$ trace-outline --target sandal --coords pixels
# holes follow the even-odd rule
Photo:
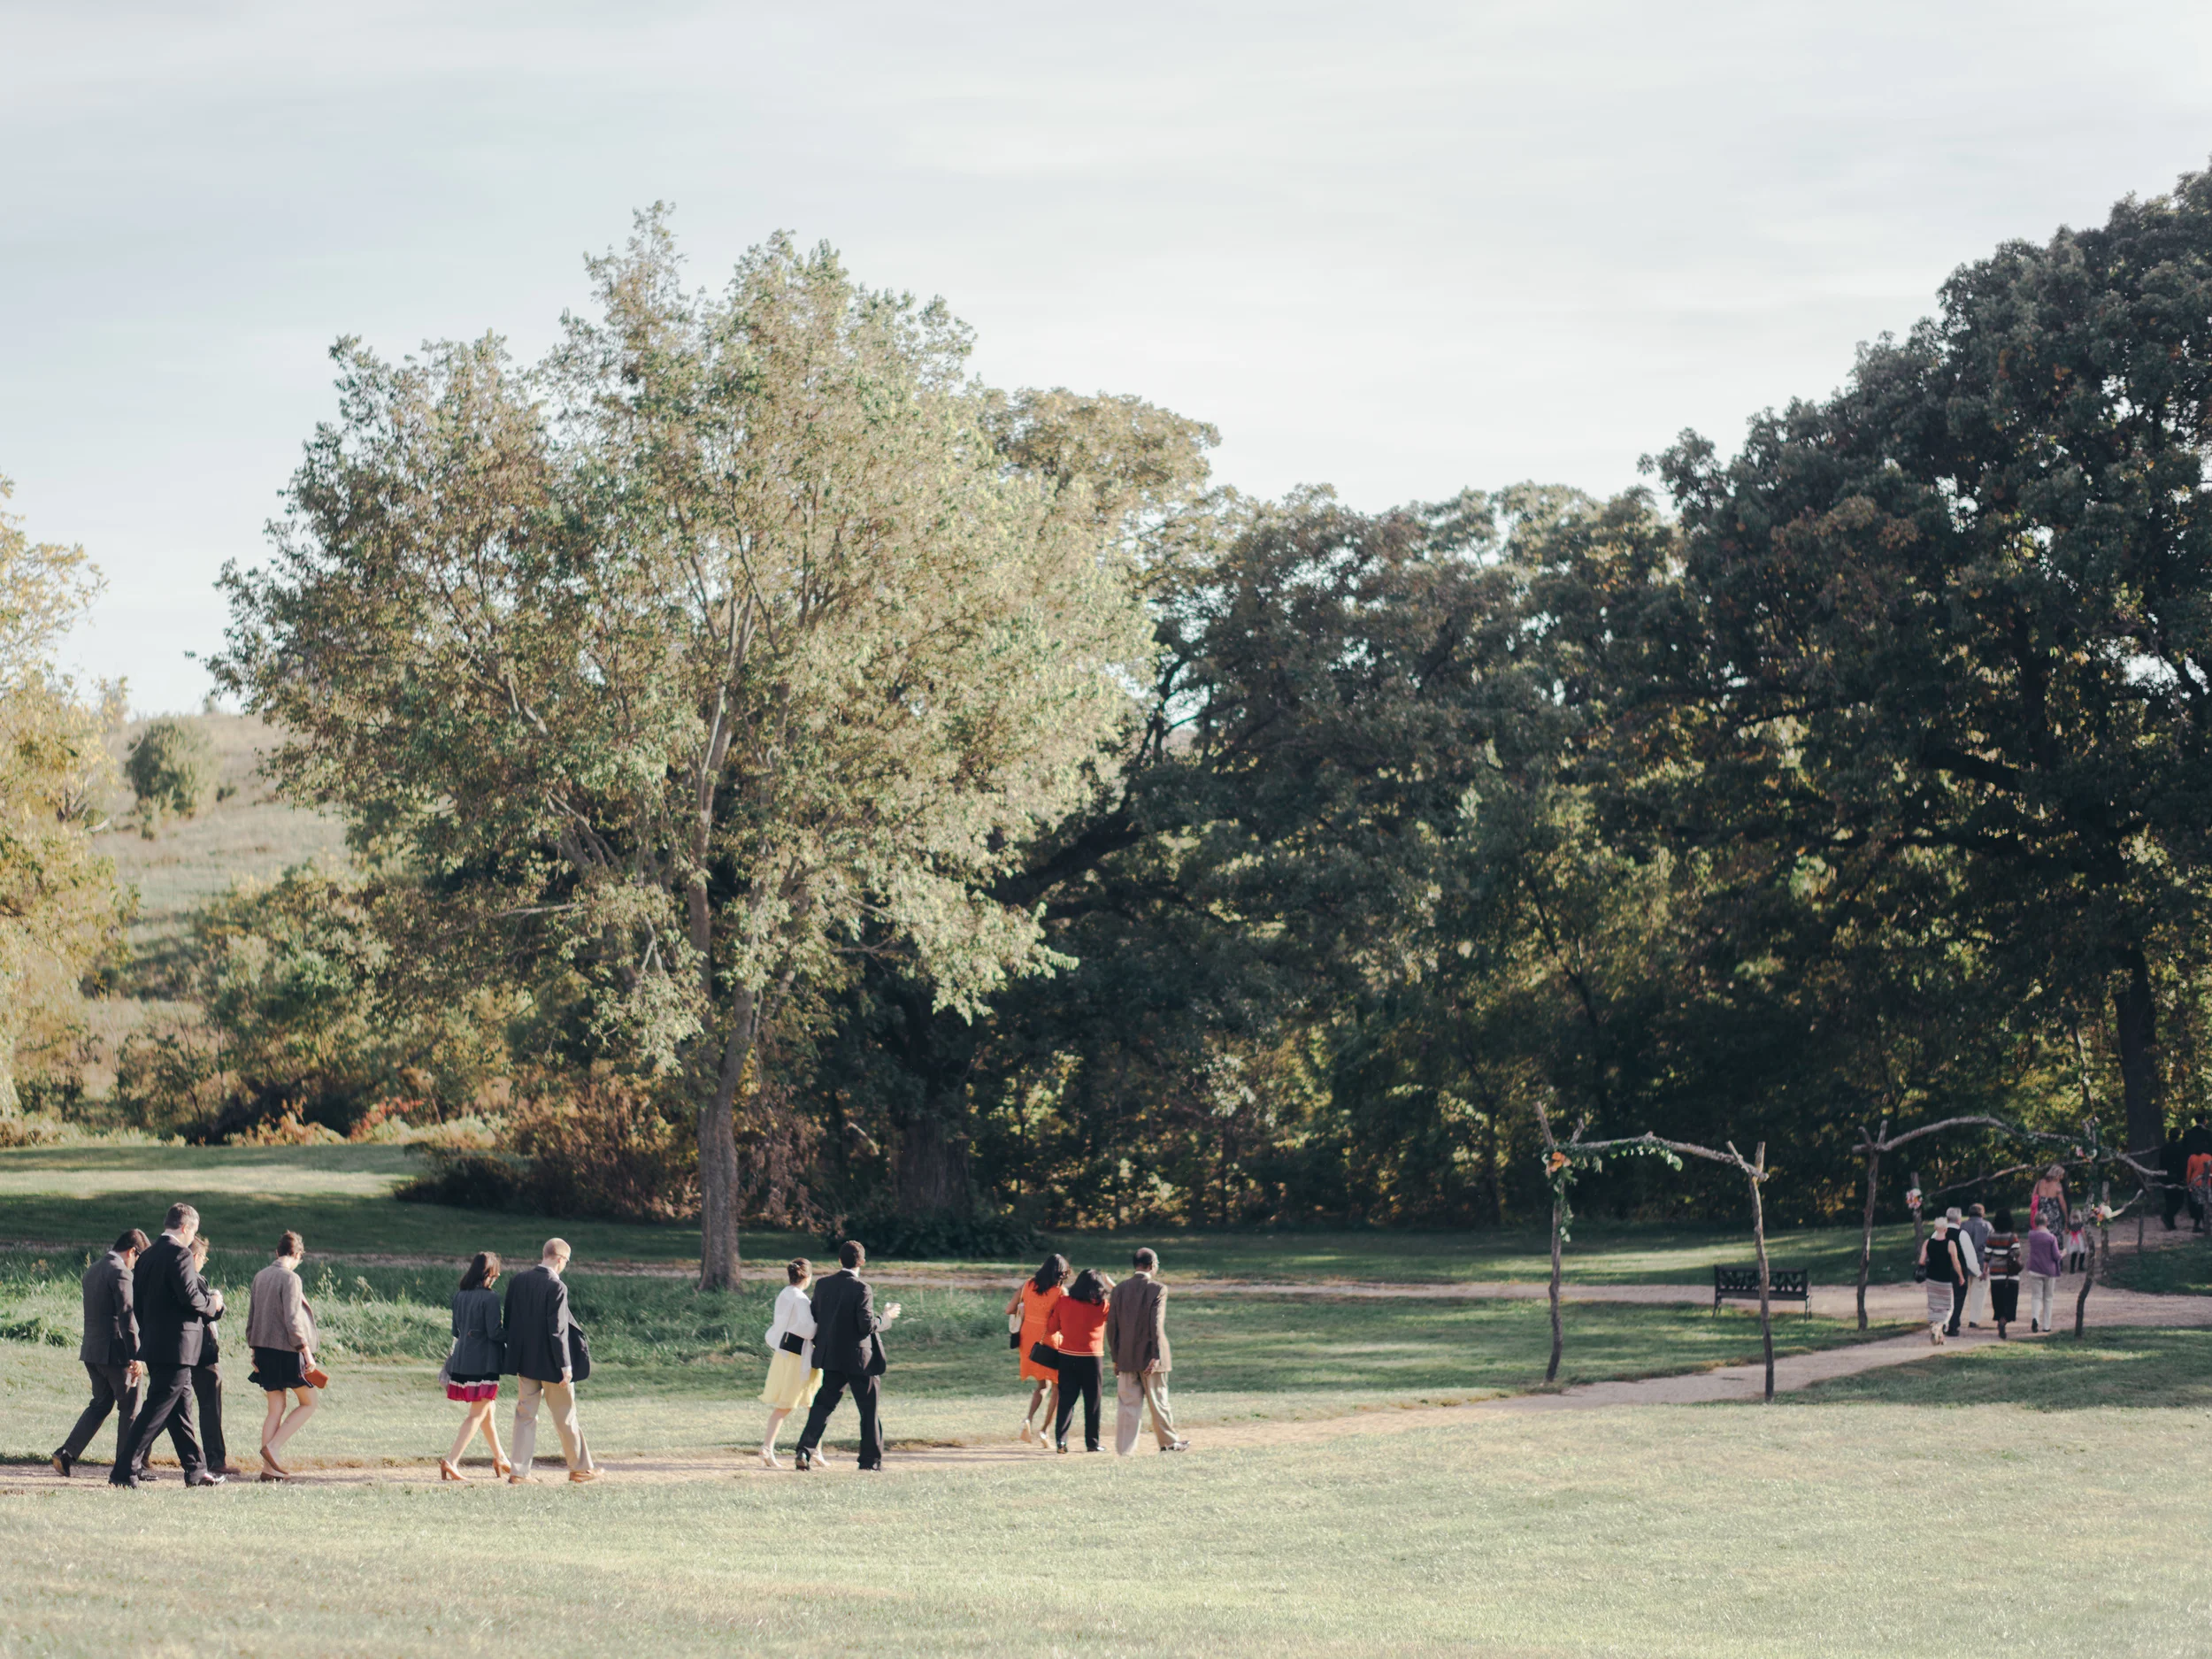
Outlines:
[[[439,1468],[442,1481],[466,1483],[466,1478],[455,1466],[452,1462],[447,1459],[440,1459]]]
[[[503,1479],[510,1477],[513,1474],[513,1463],[503,1456],[494,1459],[494,1466],[495,1477]]]
[[[259,1454],[265,1472],[272,1472],[279,1479],[288,1478],[290,1471],[283,1468],[268,1447],[265,1444],[260,1448]]]

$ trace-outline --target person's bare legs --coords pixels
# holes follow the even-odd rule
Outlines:
[[[775,1453],[775,1442],[781,1426],[791,1413],[790,1408],[776,1408],[771,1409],[760,1449],[763,1461],[770,1466],[776,1466]]]
[[[512,1464],[503,1450],[496,1426],[497,1402],[495,1398],[483,1402],[482,1432],[490,1448],[495,1474],[503,1476],[511,1473]]]
[[[265,1464],[271,1471],[280,1474],[284,1472],[276,1459],[273,1439],[282,1421],[285,1409],[285,1394],[280,1391],[265,1393],[266,1409],[260,1436],[260,1451]]]
[[[298,1404],[288,1414],[283,1414],[284,1396],[281,1393],[269,1394],[270,1417],[265,1425],[264,1446],[268,1451],[280,1453],[284,1447],[314,1413],[319,1404],[319,1390],[304,1386],[291,1391]]]
[[[480,1429],[488,1429],[491,1402],[473,1401],[468,1402],[462,1425],[445,1462],[457,1469],[465,1451]]]

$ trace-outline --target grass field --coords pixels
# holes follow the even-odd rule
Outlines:
[[[2160,1656],[2205,1652],[2211,1550],[2200,1519],[2212,1451],[2196,1412],[1832,1405],[1811,1409],[1691,1408],[1471,1418],[1437,1430],[1312,1440],[1178,1459],[1047,1458],[988,1468],[519,1491],[491,1486],[278,1487],[113,1494],[85,1486],[0,1499],[0,1623],[11,1652],[180,1651],[384,1653],[1352,1655],[1469,1654],[1709,1659],[2093,1651]]]
[[[1333,1416],[1379,1406],[1452,1403],[1540,1386],[1549,1346],[1546,1310],[1532,1302],[1356,1301],[1183,1293],[1172,1302],[1177,1392],[1188,1425]],[[604,1454],[714,1452],[757,1441],[770,1291],[703,1296],[680,1282],[572,1275],[572,1305],[592,1335],[597,1368],[588,1389],[594,1444]],[[320,1353],[339,1379],[305,1454],[347,1463],[411,1462],[434,1453],[458,1415],[435,1394],[432,1376],[446,1348],[451,1274],[419,1270],[332,1268],[310,1263],[304,1272],[323,1337]],[[887,1418],[895,1444],[964,1444],[1005,1438],[1025,1394],[1007,1345],[1002,1294],[913,1288],[881,1294],[906,1310],[887,1340],[894,1365]],[[42,1458],[81,1405],[82,1373],[75,1360],[81,1260],[12,1256],[0,1257],[0,1459]],[[1661,1306],[1589,1305],[1570,1309],[1563,1382],[1668,1374],[1752,1358],[1760,1351],[1755,1316]],[[1792,1352],[1859,1340],[1855,1329],[1833,1321],[1780,1321],[1777,1351]],[[242,1311],[247,1281],[262,1260],[227,1252],[211,1256],[209,1276]],[[234,1387],[244,1389],[244,1363],[228,1366]],[[234,1330],[227,1333],[234,1357],[245,1360]]]
[[[202,1210],[204,1228],[218,1241],[269,1239],[287,1225],[299,1228],[319,1254],[461,1256],[484,1247],[513,1257],[534,1254],[547,1232],[557,1230],[576,1246],[580,1261],[695,1262],[698,1235],[693,1228],[542,1219],[395,1202],[388,1190],[419,1165],[417,1154],[398,1147],[209,1148],[89,1144],[0,1152],[0,1241],[110,1240],[125,1225],[152,1226],[168,1201],[185,1198]],[[1119,1270],[1137,1242],[1158,1248],[1170,1281],[1320,1282],[1333,1279],[1436,1283],[1543,1279],[1548,1272],[1548,1238],[1530,1232],[1433,1233],[1338,1232],[1193,1233],[1169,1229],[1129,1235],[1068,1234],[1055,1241],[1075,1261]],[[1709,1277],[1712,1264],[1751,1260],[1749,1239],[1735,1231],[1578,1223],[1567,1256],[1570,1275],[1587,1283],[1685,1282]],[[1854,1228],[1778,1232],[1769,1243],[1776,1266],[1810,1269],[1816,1283],[1848,1282],[1855,1277],[1860,1238]],[[1909,1280],[1913,1256],[1909,1227],[1878,1229],[1875,1282]],[[819,1253],[820,1241],[787,1233],[749,1233],[743,1246],[752,1260],[770,1265],[794,1253]],[[958,1263],[1020,1272],[1034,1263]]]

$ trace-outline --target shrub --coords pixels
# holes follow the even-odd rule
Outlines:
[[[124,770],[136,797],[142,823],[150,827],[169,815],[190,818],[209,804],[215,795],[219,761],[204,730],[193,722],[160,718],[150,723],[129,749]]]
[[[858,1239],[872,1256],[912,1259],[1026,1259],[1050,1247],[1048,1240],[1025,1219],[1003,1207],[978,1203],[973,1209],[909,1214],[887,1204],[873,1204],[849,1214],[838,1216],[821,1236],[831,1248],[849,1239]]]
[[[695,1143],[680,1124],[670,1121],[652,1091],[634,1082],[603,1076],[592,1079],[568,1095],[540,1094],[522,1101],[509,1118],[507,1153],[485,1153],[457,1148],[432,1148],[427,1172],[403,1186],[396,1195],[406,1201],[521,1211],[553,1217],[663,1221],[695,1216],[698,1202]]]

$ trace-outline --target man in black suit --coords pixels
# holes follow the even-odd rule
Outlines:
[[[133,1227],[118,1238],[111,1250],[91,1264],[82,1279],[83,1323],[81,1357],[91,1383],[91,1399],[62,1446],[52,1454],[52,1465],[65,1479],[112,1409],[119,1415],[116,1466],[122,1467],[137,1409],[137,1388],[144,1369],[138,1357],[139,1329],[134,1304],[132,1269],[149,1243],[143,1233]]]
[[[190,1370],[199,1432],[210,1472],[225,1478],[234,1472],[228,1467],[223,1416],[223,1380],[219,1368],[220,1352],[216,1324],[220,1313],[203,1319],[200,1356]],[[190,1247],[193,1270],[203,1273],[210,1243],[204,1235],[196,1236]]]
[[[549,1406],[568,1467],[570,1482],[582,1484],[597,1479],[598,1471],[583,1436],[576,1409],[572,1317],[563,1274],[572,1255],[568,1243],[556,1237],[543,1244],[540,1265],[511,1278],[503,1305],[505,1371],[518,1377],[517,1401],[511,1439],[513,1463],[511,1485],[532,1481],[540,1402]]]
[[[820,1280],[812,1294],[811,1304],[817,1327],[814,1341],[815,1358],[825,1376],[795,1451],[795,1466],[802,1471],[812,1469],[829,1417],[845,1391],[850,1390],[860,1417],[859,1469],[880,1470],[885,1446],[879,1421],[879,1378],[887,1367],[879,1333],[900,1316],[900,1305],[890,1303],[879,1317],[873,1310],[872,1288],[858,1275],[866,1257],[862,1244],[849,1240],[840,1248],[841,1271]]]
[[[197,1210],[180,1202],[168,1210],[164,1233],[140,1257],[134,1271],[134,1302],[140,1329],[140,1353],[149,1377],[147,1396],[134,1425],[128,1454],[119,1456],[110,1484],[133,1489],[140,1485],[139,1471],[161,1431],[168,1429],[188,1487],[220,1485],[224,1478],[208,1471],[195,1429],[192,1372],[200,1355],[206,1319],[222,1312],[221,1293],[211,1289],[192,1264],[190,1247],[199,1227]]]

